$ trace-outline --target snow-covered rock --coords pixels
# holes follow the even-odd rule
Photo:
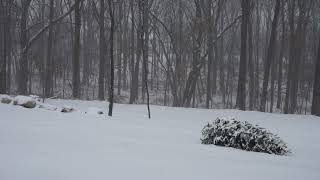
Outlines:
[[[39,108],[48,110],[53,111],[59,110],[58,109],[58,107],[52,105],[46,104],[41,104],[40,103]]]
[[[41,98],[37,95],[28,95],[35,100],[40,102],[41,100]]]
[[[255,126],[247,122],[243,122],[237,121],[233,118],[217,118],[214,122],[207,124],[202,130],[202,137],[201,139],[203,144],[212,144],[216,145],[236,148],[249,151],[262,152],[271,154],[284,155],[290,152],[285,142],[280,139],[277,135],[273,134],[267,130],[256,125]]]
[[[19,105],[26,108],[32,108],[36,107],[36,100],[32,98],[33,97],[18,95],[20,96],[16,96],[13,101],[14,106],[15,105]]]
[[[89,107],[87,111],[85,112],[88,114],[104,114],[102,109],[94,107]]]
[[[8,95],[4,94],[2,94],[1,93],[0,98],[1,103],[8,104],[10,104],[12,102],[12,98]]]
[[[75,109],[69,106],[63,106],[61,110],[61,112],[66,113],[73,112]]]

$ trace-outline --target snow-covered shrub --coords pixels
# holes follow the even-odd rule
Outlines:
[[[271,154],[284,155],[290,152],[285,142],[280,139],[277,135],[273,134],[267,130],[258,126],[255,126],[247,122],[243,122],[237,121],[233,118],[218,118],[210,124],[209,122],[202,130],[202,139],[201,137],[202,144],[212,144],[216,145],[236,148],[249,151],[262,152]]]
[[[0,99],[1,103],[8,104],[10,104],[12,102],[12,98],[10,96],[6,95],[0,95]]]
[[[14,99],[13,104],[15,105],[19,105],[26,108],[34,108],[36,105],[36,100],[31,97],[25,96],[19,96],[21,95],[17,96]]]

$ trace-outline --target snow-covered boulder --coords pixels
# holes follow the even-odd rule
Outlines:
[[[89,114],[104,114],[102,109],[94,107],[89,107],[87,111],[84,113]]]
[[[35,100],[40,102],[41,100],[41,98],[37,95],[28,95]]]
[[[8,95],[2,94],[4,95],[0,95],[0,99],[1,103],[8,104],[10,104],[12,102],[12,98]]]
[[[63,106],[61,110],[61,112],[66,113],[73,112],[75,109],[69,106]]]
[[[278,137],[277,135],[273,134],[267,130],[256,125],[255,126],[247,122],[243,122],[237,121],[233,118],[218,118],[211,123],[208,123],[202,130],[202,139],[201,137],[202,144],[212,144],[216,145],[236,148],[249,151],[262,152],[271,154],[284,155],[290,152],[285,142]]]
[[[16,96],[13,101],[14,106],[15,105],[19,105],[26,108],[32,108],[36,107],[36,100],[31,97],[27,96],[23,96],[19,95],[20,96]]]

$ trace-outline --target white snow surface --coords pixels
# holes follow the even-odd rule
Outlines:
[[[104,114],[103,109],[98,108],[94,107],[89,107],[87,111],[86,112],[86,113],[91,114]]]
[[[0,103],[0,180],[104,180],[108,179],[121,180],[208,180],[216,179],[231,180],[271,180],[320,180],[320,118],[308,115],[288,115],[232,110],[210,110],[186,108],[177,108],[157,106],[151,106],[152,119],[147,119],[147,109],[145,105],[131,105],[115,104],[113,117],[108,117],[106,111],[107,103],[98,101],[58,100],[48,100],[47,103],[53,106],[71,106],[78,110],[68,114],[39,108],[29,109]],[[246,121],[264,127],[277,134],[287,143],[292,152],[289,156],[281,156],[262,153],[248,152],[237,149],[200,144],[201,130],[206,123],[214,120],[218,117],[225,117],[231,116],[241,121]],[[85,113],[90,106],[105,110],[103,115]]]

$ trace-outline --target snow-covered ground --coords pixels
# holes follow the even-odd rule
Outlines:
[[[102,109],[106,111],[106,102],[92,101],[50,100],[46,103],[56,106],[71,106],[77,110],[68,114],[41,108],[30,109],[0,103],[0,180],[104,180],[108,179],[157,180],[210,180],[214,179],[233,180],[272,180],[320,180],[320,118],[314,116],[273,114],[256,112],[244,112],[236,110],[214,110],[175,108],[158,106],[151,106],[152,119],[147,118],[146,105],[130,105],[114,104],[114,117],[92,113],[94,109]],[[200,139],[202,129],[206,122],[214,120],[221,116],[232,116],[241,121],[248,121],[266,128],[280,136],[287,143],[293,154],[286,156],[281,156],[243,151],[231,148],[219,147],[212,145],[202,145]]]

